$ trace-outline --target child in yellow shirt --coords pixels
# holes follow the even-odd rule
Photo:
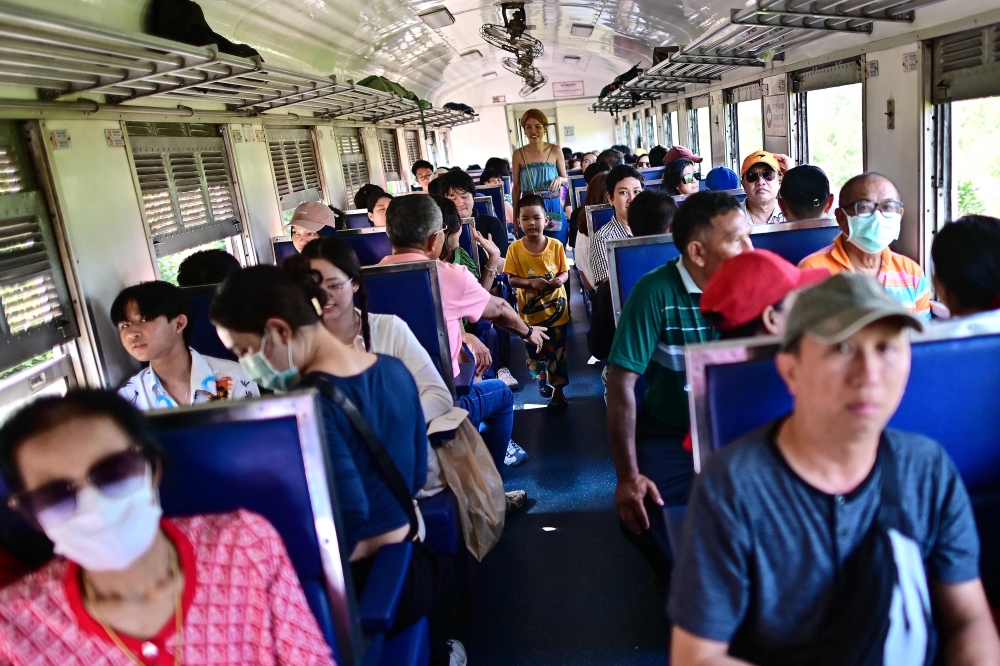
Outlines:
[[[516,288],[521,319],[530,326],[543,326],[547,328],[548,339],[539,351],[528,345],[528,370],[537,382],[542,396],[550,399],[547,409],[549,413],[564,413],[569,405],[562,390],[569,382],[567,370],[568,329],[569,317],[568,296],[565,286],[569,276],[564,248],[560,242],[543,234],[548,221],[544,203],[540,197],[529,194],[521,198],[518,205],[518,221],[525,236],[509,246],[504,268],[512,287]]]

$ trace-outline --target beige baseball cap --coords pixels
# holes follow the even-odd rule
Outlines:
[[[294,211],[292,218],[285,226],[295,225],[313,232],[319,232],[325,225],[335,229],[335,217],[333,212],[326,204],[316,201],[301,203]]]

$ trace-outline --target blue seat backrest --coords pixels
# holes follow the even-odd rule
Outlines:
[[[474,210],[477,215],[490,216],[494,216],[493,203],[490,197],[483,195],[484,199],[477,196],[477,200],[474,201]]]
[[[652,180],[661,180],[665,171],[665,167],[661,166],[662,167],[651,167],[638,170],[643,176],[646,183]]]
[[[591,217],[594,234],[598,231],[605,225],[610,222],[614,215],[614,211],[613,207],[609,206],[606,208],[596,208],[591,211]]]
[[[623,306],[635,285],[643,276],[680,255],[670,235],[655,237],[663,242],[618,246],[609,244],[609,255],[614,257],[612,279],[617,281],[612,286],[613,301],[615,302],[615,314],[616,322]]]
[[[361,266],[370,266],[378,264],[381,260],[392,252],[391,244],[384,229],[342,231],[337,237],[348,243],[354,251],[358,258]]]
[[[666,187],[664,184],[662,179],[647,179],[644,184],[643,190],[647,190],[660,191],[665,189]]]
[[[582,187],[586,187],[587,183],[583,175],[582,174],[578,175],[569,175],[570,184],[570,188],[575,191],[577,189]]]
[[[471,221],[467,223],[463,221],[459,238],[459,246],[465,250],[476,263],[478,266],[479,260],[478,250],[476,250],[472,234],[473,223]]]
[[[227,349],[219,338],[216,330],[209,318],[209,312],[212,300],[218,285],[205,285],[205,286],[181,288],[188,306],[188,315],[190,319],[188,326],[192,327],[190,347],[204,355],[236,361],[236,356]]]
[[[272,246],[275,258],[275,264],[281,266],[282,262],[289,257],[297,254],[290,238],[274,238],[272,241]]]
[[[477,195],[482,196],[484,195],[490,197],[493,208],[493,215],[498,218],[504,224],[511,221],[506,219],[505,199],[504,199],[502,186],[490,185],[476,185]]]
[[[345,211],[346,222],[348,229],[357,229],[370,228],[373,226],[369,218],[367,209],[359,210]]]
[[[428,353],[447,384],[452,386],[451,367],[450,351],[443,346],[438,324],[437,314],[440,310],[440,304],[435,302],[435,291],[430,280],[437,278],[423,263],[365,268],[363,272],[368,292],[368,306],[371,313],[396,315],[405,321],[420,343]],[[444,341],[448,340],[445,332]]]
[[[764,249],[772,251],[793,264],[797,264],[803,259],[813,253],[829,246],[840,232],[839,226],[833,226],[793,229],[760,233],[755,231],[758,227],[751,227],[751,239],[755,249]]]
[[[193,424],[184,420],[180,409],[151,414],[151,419],[169,463],[164,469],[160,496],[165,515],[172,517],[229,512],[242,508],[262,515],[274,526],[281,536],[312,610],[328,642],[337,650],[331,601],[328,596],[320,546],[303,458],[298,421],[294,413],[277,417],[241,420],[218,418]],[[217,411],[225,410],[225,405],[211,405]]]

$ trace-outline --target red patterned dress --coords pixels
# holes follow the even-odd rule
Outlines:
[[[183,595],[183,640],[180,662],[186,666],[332,666],[332,656],[307,603],[280,536],[266,519],[243,510],[233,513],[161,521],[162,529],[177,549],[185,580]],[[131,662],[85,608],[83,600],[78,565],[60,557],[0,591],[0,666],[133,666]],[[172,617],[156,636],[143,641],[118,632],[125,645],[148,666],[173,666],[176,639]]]

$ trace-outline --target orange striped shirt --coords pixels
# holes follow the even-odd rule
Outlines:
[[[930,319],[930,283],[919,264],[908,257],[894,252],[887,247],[882,251],[880,268],[877,279],[885,287],[886,291],[906,307],[909,311],[926,320]],[[798,266],[801,270],[820,268],[824,268],[835,274],[846,270],[854,272],[849,256],[844,245],[846,238],[842,233],[834,240],[833,244],[803,259]]]

